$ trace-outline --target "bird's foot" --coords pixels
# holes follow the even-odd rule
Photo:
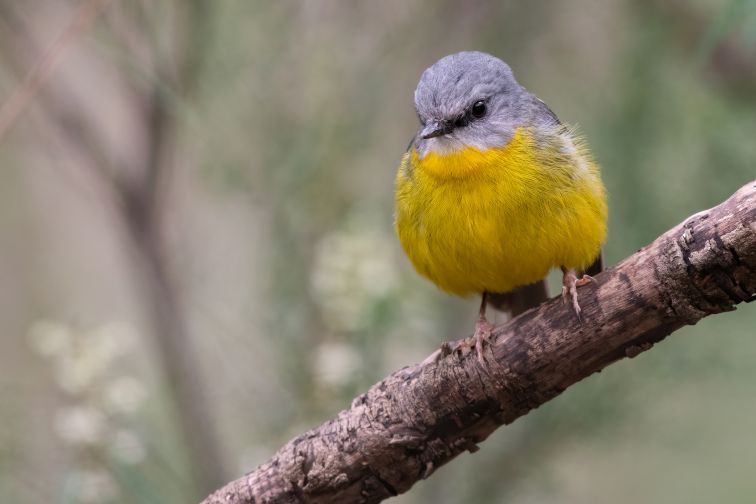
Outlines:
[[[582,323],[581,310],[578,299],[577,287],[583,286],[594,281],[594,279],[589,275],[584,275],[580,278],[577,277],[575,270],[563,270],[563,283],[562,294],[563,302],[570,301],[578,319]]]
[[[480,316],[476,322],[475,327],[475,331],[473,338],[479,364],[485,369],[487,366],[483,352],[485,344],[489,344],[494,326],[488,322],[484,316]]]
[[[457,352],[461,352],[465,349],[475,348],[479,364],[483,369],[487,369],[487,364],[484,357],[484,345],[490,344],[490,340],[494,327],[487,319],[485,314],[487,303],[487,293],[483,292],[478,318],[475,324],[475,331],[471,339],[466,339],[456,344],[452,351]]]

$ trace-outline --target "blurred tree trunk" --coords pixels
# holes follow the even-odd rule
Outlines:
[[[0,2],[0,37],[6,50],[4,56],[19,77],[20,86],[0,110],[0,141],[31,104],[44,118],[44,126],[52,126],[52,134],[61,138],[67,155],[74,152],[85,160],[90,176],[96,178],[116,209],[135,252],[135,270],[140,280],[141,298],[150,317],[161,366],[175,402],[179,437],[185,448],[194,493],[204,495],[224,481],[223,459],[212,421],[212,408],[207,399],[201,376],[201,367],[193,348],[179,294],[172,281],[171,263],[166,250],[163,223],[162,203],[171,184],[171,173],[178,154],[176,102],[190,97],[202,68],[205,46],[210,43],[212,20],[207,0],[193,0],[172,5],[173,9],[160,14],[173,18],[169,43],[148,30],[160,24],[157,13],[141,3],[129,6],[108,5],[107,0],[88,0],[77,4],[68,26],[61,26],[61,34],[43,49],[36,47],[37,16],[30,18],[28,11],[45,10],[44,3],[21,7],[13,2]],[[116,83],[126,88],[127,106],[139,119],[139,136],[124,132],[119,140],[124,146],[112,145],[103,133],[103,121],[108,121],[106,103],[96,103],[100,95],[85,96],[86,103],[55,72],[98,14],[107,25],[106,34],[115,40],[149,78],[148,84],[135,78],[133,68],[119,68],[123,75]],[[97,70],[101,54],[76,47]],[[127,157],[119,157],[114,151],[128,153]],[[104,76],[103,83],[115,83]],[[138,139],[146,139],[144,149]]]
[[[201,366],[192,342],[179,293],[174,284],[161,228],[161,199],[174,156],[175,128],[173,117],[168,110],[161,89],[156,85],[148,105],[145,124],[149,143],[147,163],[143,170],[144,176],[139,185],[122,187],[123,214],[136,254],[136,269],[142,280],[145,304],[151,315],[161,364],[177,406],[177,421],[181,427],[180,434],[191,462],[192,478],[199,492],[207,491],[222,482],[225,472],[221,451],[212,421],[212,410],[201,377]]]

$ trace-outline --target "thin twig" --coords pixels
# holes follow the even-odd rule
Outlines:
[[[50,46],[41,57],[37,64],[33,67],[11,95],[0,107],[0,143],[3,139],[28,107],[40,89],[51,77],[56,69],[62,61],[65,50],[82,34],[110,0],[90,0],[80,6],[73,20],[63,33]]]

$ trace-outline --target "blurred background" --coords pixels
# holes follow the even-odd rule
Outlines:
[[[412,94],[421,72],[444,54],[469,49],[487,50],[511,64],[519,81],[547,102],[564,121],[579,124],[601,165],[610,196],[611,222],[604,262],[613,265],[692,213],[717,204],[756,175],[756,0],[680,0],[536,2],[389,0],[381,2],[320,1],[102,0],[0,0],[0,503],[193,503],[222,483],[256,467],[288,439],[332,417],[356,395],[393,370],[423,358],[444,341],[470,334],[478,301],[450,298],[416,275],[399,248],[391,223],[394,169],[417,126]],[[609,367],[491,437],[476,455],[464,455],[393,503],[752,502],[756,491],[756,435],[756,309],[747,306],[680,331],[653,351]]]

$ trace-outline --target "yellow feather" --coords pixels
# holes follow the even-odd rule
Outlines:
[[[431,152],[421,159],[413,147],[403,158],[396,180],[396,229],[404,250],[417,270],[444,291],[463,296],[483,292],[508,292],[516,287],[541,280],[554,267],[585,269],[596,259],[606,235],[607,206],[605,192],[598,171],[582,141],[565,127],[550,133],[521,128],[505,147],[483,151],[469,147],[453,153],[443,155]]]

